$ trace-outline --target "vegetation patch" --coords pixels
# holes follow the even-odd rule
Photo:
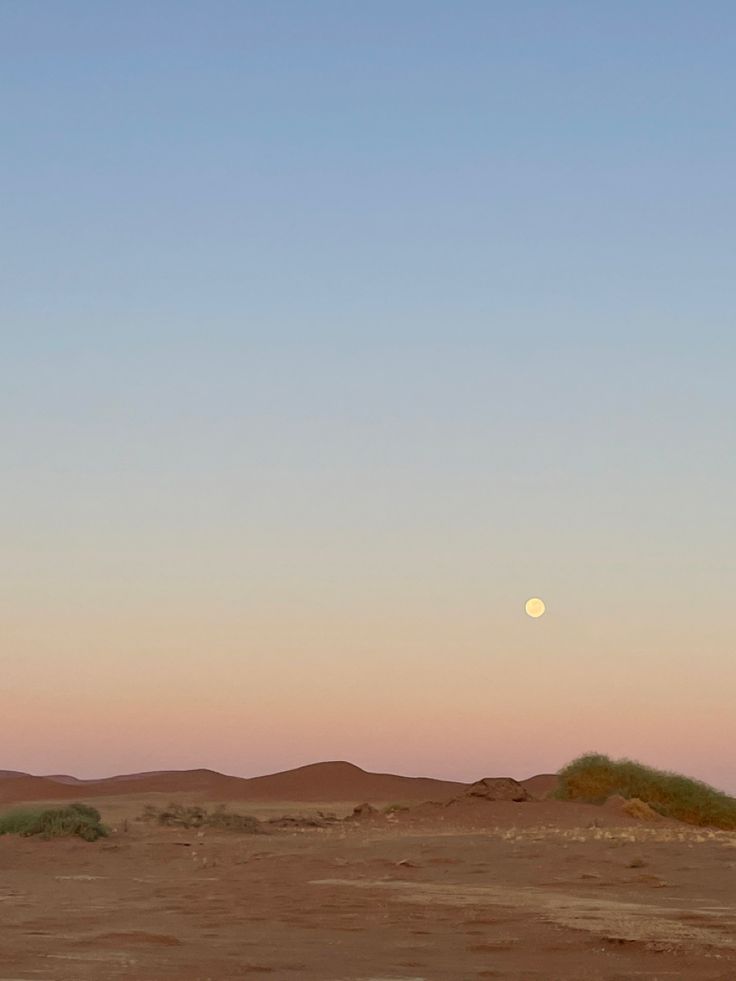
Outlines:
[[[94,841],[109,834],[106,828],[101,822],[101,816],[95,808],[81,803],[74,803],[68,806],[53,808],[17,808],[0,815],[0,834],[16,834],[24,836],[32,836],[37,835],[47,839],[60,837],[77,836],[87,841]]]
[[[194,805],[187,806],[177,803],[170,803],[167,807],[159,808],[147,804],[141,819],[164,827],[194,828],[206,828],[252,834],[263,833],[264,829],[257,818],[228,811],[223,804],[213,811]]]
[[[679,774],[655,769],[627,759],[615,760],[599,754],[586,754],[566,765],[559,773],[559,786],[554,795],[558,799],[602,803],[615,794],[628,800],[636,798],[664,817],[672,818],[698,826],[710,826],[728,830],[736,830],[736,799],[706,784]]]

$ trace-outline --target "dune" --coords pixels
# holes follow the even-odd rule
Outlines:
[[[409,777],[390,774],[368,772],[351,763],[341,761],[312,764],[283,772],[250,779],[247,783],[246,800],[344,801],[357,800],[370,802],[381,801],[405,801],[444,800],[455,795],[467,786],[463,783],[420,777]]]
[[[464,784],[427,778],[371,773],[347,762],[322,762],[253,778],[233,777],[209,770],[168,771],[152,774],[140,774],[125,778],[112,778],[87,788],[87,792],[99,793],[191,792],[212,800],[325,802],[330,801],[414,801],[449,798],[464,788]]]
[[[149,793],[188,794],[201,799],[231,801],[274,801],[319,802],[337,801],[410,802],[449,799],[465,789],[466,785],[458,782],[368,772],[348,762],[323,762],[254,778],[240,778],[205,769],[157,771],[120,775],[94,781],[80,781],[72,777],[38,777],[26,775],[0,783],[0,802],[19,801],[84,799],[108,796],[140,795]]]
[[[0,802],[7,803],[41,800],[66,799],[79,796],[78,789],[59,784],[45,778],[25,774],[14,778],[0,780]]]
[[[97,779],[82,779],[66,774],[35,776],[18,771],[0,770],[0,802],[84,799],[112,796],[141,795],[150,793],[179,795],[188,794],[197,799],[214,801],[373,802],[418,803],[428,801],[445,802],[467,793],[470,785],[461,782],[367,771],[347,761],[329,761],[311,764],[272,774],[250,778],[231,776],[209,769],[161,770],[123,774]],[[555,774],[539,774],[514,785],[524,788],[533,799],[546,799],[558,784]]]
[[[559,778],[557,774],[542,773],[520,781],[533,798],[540,799],[547,799],[554,793],[558,786],[559,782]]]

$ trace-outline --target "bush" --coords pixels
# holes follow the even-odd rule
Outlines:
[[[78,802],[65,807],[55,808],[17,808],[0,816],[0,834],[18,834],[24,836],[38,835],[47,839],[56,837],[77,836],[88,841],[94,841],[107,835],[108,831],[101,822],[100,813],[94,808]]]
[[[261,824],[259,820],[254,817],[230,812],[226,810],[225,806],[220,805],[214,812],[207,815],[206,823],[208,827],[242,833],[258,833],[262,831]]]
[[[207,811],[203,808],[195,806],[186,807],[177,803],[170,803],[166,808],[157,808],[152,805],[147,805],[142,816],[142,820],[153,821],[162,826],[188,828],[200,828],[206,823]]]
[[[658,770],[627,759],[613,760],[602,754],[586,754],[566,765],[559,773],[560,783],[554,796],[560,799],[602,803],[612,795],[639,799],[663,816],[700,826],[712,826],[727,830],[736,830],[736,799],[701,782],[679,774]]]

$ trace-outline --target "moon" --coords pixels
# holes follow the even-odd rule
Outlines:
[[[535,619],[540,617],[545,613],[546,609],[545,603],[539,597],[534,597],[527,600],[525,604],[525,611],[528,616]]]

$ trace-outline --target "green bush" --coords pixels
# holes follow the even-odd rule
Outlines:
[[[736,830],[736,799],[701,782],[679,774],[658,770],[627,759],[613,760],[604,755],[591,753],[574,760],[559,771],[559,786],[554,796],[560,799],[601,803],[614,794],[627,798],[639,798],[663,816],[700,826],[712,826],[727,830]]]
[[[65,807],[51,808],[16,808],[0,816],[0,834],[18,834],[24,836],[38,835],[45,838],[76,836],[88,841],[94,841],[109,834],[101,822],[100,813],[94,808],[78,802]]]

